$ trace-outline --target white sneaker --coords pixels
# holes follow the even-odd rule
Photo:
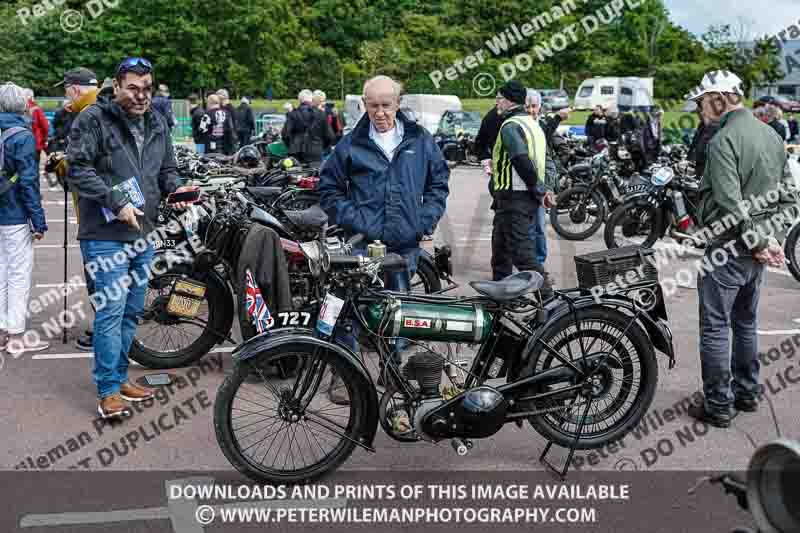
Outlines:
[[[25,353],[42,351],[49,348],[50,344],[47,342],[39,340],[33,343],[26,343],[21,337],[10,337],[6,348],[6,352],[15,358],[17,358]]]

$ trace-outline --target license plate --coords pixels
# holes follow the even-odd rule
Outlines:
[[[168,240],[154,240],[153,245],[154,249],[158,250],[163,249],[170,249],[175,248],[176,244],[175,240],[170,239]]]
[[[203,300],[207,288],[201,284],[185,280],[181,280],[176,282],[167,305],[167,310],[169,314],[187,318],[196,318]]]
[[[649,190],[649,185],[634,185],[636,186],[631,186],[627,188],[626,193],[628,194],[632,194],[636,193],[645,192]]]

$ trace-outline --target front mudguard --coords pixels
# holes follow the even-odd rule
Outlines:
[[[239,364],[257,357],[261,354],[290,344],[294,345],[303,344],[313,347],[326,349],[332,352],[355,371],[357,381],[356,385],[367,397],[362,407],[367,419],[364,425],[364,429],[358,439],[359,444],[370,451],[374,452],[373,443],[377,430],[379,417],[378,412],[378,400],[375,386],[363,362],[359,357],[348,348],[340,344],[327,341],[313,336],[313,330],[308,328],[286,327],[271,330],[253,337],[236,348],[232,355],[235,362]]]
[[[660,292],[660,286],[654,286],[659,294],[658,304],[652,309],[639,314],[638,321],[647,332],[655,348],[669,359],[669,369],[674,368],[676,362],[673,341],[673,336],[667,321],[666,312]],[[571,314],[572,310],[567,300],[556,298],[547,304],[544,309],[545,319],[535,324],[533,333],[529,338],[518,362],[512,372],[512,378],[517,378],[530,363],[530,359],[536,344],[550,324],[566,315]],[[618,309],[623,309],[630,313],[634,314],[639,310],[633,300],[622,295],[600,295],[597,300],[593,295],[578,290],[567,294],[572,300],[572,306],[576,311],[593,307],[603,307],[608,306]]]
[[[644,207],[650,204],[651,192],[639,192],[630,195],[626,195],[623,201],[621,208],[629,211],[634,207]],[[669,218],[666,214],[666,209],[663,205],[657,207],[656,222],[658,226],[658,239],[663,238],[667,231],[669,224]]]

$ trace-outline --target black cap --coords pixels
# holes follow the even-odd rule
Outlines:
[[[526,87],[516,80],[509,81],[499,89],[499,93],[508,100],[519,105],[524,105],[526,97]]]
[[[89,86],[97,86],[98,82],[96,74],[90,70],[82,67],[78,67],[67,71],[64,75],[63,81],[55,85],[58,86],[63,85],[68,86],[72,85]]]

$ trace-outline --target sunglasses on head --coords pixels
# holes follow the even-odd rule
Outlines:
[[[116,74],[118,75],[123,72],[130,70],[139,66],[141,66],[148,70],[153,70],[152,64],[147,59],[139,57],[130,57],[122,61],[118,67]]]

